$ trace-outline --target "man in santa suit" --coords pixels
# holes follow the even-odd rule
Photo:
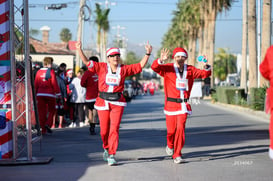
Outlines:
[[[259,68],[262,75],[262,76],[270,82],[270,85],[268,89],[267,90],[267,94],[269,102],[269,110],[271,114],[269,128],[270,145],[269,148],[269,156],[273,161],[273,85],[273,61],[273,46],[272,46],[268,48],[268,49],[263,62],[261,63]]]
[[[87,118],[88,118],[90,127],[89,126],[90,135],[96,135],[95,128],[97,116],[97,112],[95,108],[94,110],[94,105],[97,97],[98,95],[98,77],[96,73],[89,71],[85,71],[85,72],[81,79],[81,86],[86,88],[86,100]],[[98,58],[96,56],[92,56],[88,59],[92,61],[98,62]]]
[[[51,57],[45,57],[43,61],[44,67],[39,70],[38,71],[36,75],[34,84],[37,100],[37,105],[38,109],[40,126],[41,126],[43,135],[47,133],[45,132],[52,133],[51,128],[50,130],[51,125],[52,127],[53,117],[56,111],[55,104],[56,106],[56,98],[61,98],[61,94],[60,89],[58,85],[55,73],[53,69],[52,70],[53,58]]]
[[[197,69],[193,66],[185,64],[188,56],[187,51],[180,47],[174,49],[172,57],[174,61],[171,63],[164,63],[168,58],[169,50],[165,49],[162,49],[160,59],[156,59],[153,63],[151,67],[154,71],[164,78],[164,82],[165,102],[164,112],[166,116],[167,136],[167,140],[166,153],[172,157],[175,163],[182,163],[183,161],[181,151],[184,145],[185,141],[185,126],[188,114],[191,114],[191,107],[188,102],[193,84],[195,78],[205,78],[211,75],[210,66],[206,63],[204,63],[204,70]]]
[[[120,56],[120,52],[119,48],[112,48],[108,49],[106,53],[107,57],[107,63],[101,62],[88,61],[81,48],[81,42],[77,42],[76,46],[80,56],[84,64],[88,67],[89,71],[97,73],[99,79],[98,83],[99,89],[99,95],[96,100],[95,107],[97,109],[100,123],[100,132],[103,143],[104,152],[103,155],[104,160],[108,162],[109,166],[118,164],[114,157],[118,148],[119,136],[119,128],[122,116],[126,102],[124,97],[122,93],[124,88],[124,82],[126,77],[136,74],[141,72],[143,67],[145,66],[148,60],[152,50],[152,46],[147,43],[145,47],[146,51],[146,55],[142,59],[140,63],[128,65],[121,64]]]

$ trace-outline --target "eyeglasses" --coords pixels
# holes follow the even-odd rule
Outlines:
[[[115,56],[120,57],[120,54],[117,54],[113,55],[109,55],[109,57],[117,57]]]

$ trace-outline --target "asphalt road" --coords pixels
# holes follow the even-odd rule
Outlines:
[[[157,93],[153,96],[142,96],[136,98],[126,107],[120,130],[120,143],[116,157],[120,165],[110,167],[102,158],[103,149],[101,140],[99,135],[90,136],[88,132],[88,127],[55,129],[53,135],[44,137],[41,142],[38,142],[33,145],[33,155],[35,158],[53,157],[53,160],[47,164],[37,164],[10,166],[0,166],[0,181],[55,181],[74,181],[78,180],[83,181],[101,181],[105,180],[118,181],[164,181],[168,180],[173,181],[196,181],[228,181],[232,180],[249,181],[253,180],[266,181],[273,180],[273,161],[268,158],[268,147],[269,141],[268,136],[268,120],[260,116],[245,112],[227,108],[221,105],[213,105],[207,101],[203,101],[198,105],[192,105],[193,113],[189,118],[186,125],[186,143],[182,151],[183,157],[187,162],[183,164],[174,164],[171,158],[167,156],[165,152],[166,140],[166,134],[165,117],[163,113],[164,99],[162,93]],[[100,131],[98,126],[96,132]]]

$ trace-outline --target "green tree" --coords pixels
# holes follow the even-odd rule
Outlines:
[[[236,73],[237,73],[237,57],[232,54],[228,53],[226,49],[220,48],[219,47],[217,55],[216,53],[215,55],[214,72],[214,77],[219,79],[219,80],[223,81],[226,79],[227,75],[227,74]]]
[[[29,31],[29,35],[33,37],[38,36],[40,33],[40,31],[36,29],[32,29],[32,27]]]
[[[100,54],[101,54],[101,43],[103,43],[102,48],[104,47],[104,48],[106,47],[107,33],[109,30],[110,25],[109,24],[108,16],[110,12],[110,9],[104,9],[106,10],[101,9],[100,5],[97,2],[96,5],[96,11],[95,9],[96,17],[95,22],[97,25],[97,49]],[[101,35],[103,32],[103,38]]]
[[[60,34],[60,39],[64,42],[66,43],[71,40],[72,36],[72,34],[68,28],[63,28],[60,33],[59,36]]]
[[[140,58],[138,57],[137,56],[134,52],[130,51],[130,53],[129,51],[126,57],[126,59],[124,63],[124,64],[131,65],[129,64],[134,64],[140,62]]]

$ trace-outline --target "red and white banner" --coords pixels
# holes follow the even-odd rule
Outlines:
[[[12,132],[11,109],[11,75],[10,46],[10,31],[9,26],[10,28],[9,13],[9,0],[0,0],[0,159],[6,159],[12,157]]]

